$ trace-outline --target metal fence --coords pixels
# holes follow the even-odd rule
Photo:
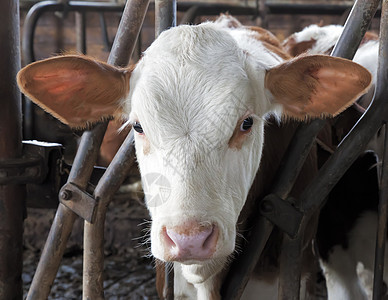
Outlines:
[[[252,230],[254,238],[232,264],[222,288],[223,299],[239,299],[253,269],[274,226],[284,229],[285,235],[281,260],[279,299],[299,299],[299,290],[301,267],[301,244],[307,222],[313,213],[317,211],[330,191],[363,150],[368,142],[382,125],[386,123],[388,106],[384,103],[388,88],[386,84],[388,75],[387,54],[388,0],[383,0],[381,11],[380,48],[377,87],[373,103],[322,168],[317,176],[298,199],[294,214],[287,224],[279,217],[287,205],[289,193],[318,132],[326,121],[318,120],[308,125],[301,125],[287,153],[270,195],[261,200],[271,205],[277,213],[262,209]],[[85,219],[83,290],[83,299],[104,299],[102,279],[103,265],[103,231],[106,209],[114,194],[121,184],[133,162],[133,131],[129,134],[116,156],[99,181],[91,196],[86,190],[108,122],[104,122],[84,133],[69,176],[59,195],[60,203],[29,292],[26,299],[47,299],[56,274],[77,214]],[[4,133],[0,145],[0,299],[21,299],[21,275],[22,231],[25,185],[41,172],[45,173],[45,155],[39,152],[32,154],[28,147],[22,147],[20,95],[16,88],[15,77],[20,65],[18,0],[7,0],[0,3],[0,12],[9,33],[9,41],[0,45],[1,61],[1,82],[11,82],[9,89],[1,88],[0,132]],[[149,5],[149,0],[129,0],[126,4],[108,63],[120,66],[127,66]],[[346,22],[344,31],[333,51],[332,56],[352,58],[380,3],[378,0],[357,0]],[[379,222],[376,255],[374,285],[374,299],[381,299],[383,284],[382,280],[387,217],[388,166],[385,154],[380,191]],[[172,0],[157,0],[155,4],[156,18],[156,34],[176,24],[176,2]],[[166,274],[166,298],[173,299],[172,274]],[[37,7],[30,12],[29,27],[33,29],[41,12]],[[32,54],[33,32],[29,31],[24,44],[25,50]],[[70,1],[70,9],[100,9],[93,6]],[[187,21],[201,13],[201,4],[188,11]],[[58,9],[59,2],[48,1],[37,4],[52,10]],[[22,177],[11,182],[5,178]],[[268,11],[277,11],[268,3]]]

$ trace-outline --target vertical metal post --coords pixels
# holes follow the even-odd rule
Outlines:
[[[99,201],[94,222],[92,223],[85,221],[84,228],[84,259],[83,282],[83,299],[104,299],[103,287],[104,251],[104,226],[106,211],[109,204],[112,199],[114,194],[118,189],[126,177],[134,161],[134,136],[132,130],[128,135],[95,189],[94,197]]]
[[[177,26],[176,25],[176,0],[156,0],[155,3],[155,37],[159,37],[157,36],[163,31],[169,28]]]
[[[100,180],[96,188],[94,196],[98,202],[94,224],[84,221],[84,254],[83,277],[83,299],[104,299],[103,284],[104,254],[104,228],[106,209],[114,194],[124,179],[132,163],[130,159],[133,151],[133,132],[129,134],[102,178]],[[140,32],[149,4],[149,0],[132,0],[127,2],[123,14],[112,48],[112,51],[108,59],[108,63],[115,65],[124,66],[128,64],[135,47],[137,38]]]
[[[378,219],[378,225],[376,239],[374,270],[373,295],[373,300],[383,299],[383,278],[384,264],[385,248],[387,233],[388,202],[388,131],[386,127],[385,132],[385,143],[381,181],[379,198]]]
[[[21,96],[16,83],[16,75],[20,68],[19,4],[19,0],[5,0],[0,2],[0,15],[2,22],[0,29],[0,101],[1,105],[0,114],[0,161],[15,158],[20,158],[22,154]],[[22,270],[22,244],[25,186],[11,185],[2,185],[0,188],[0,299],[22,299],[22,282],[21,278]]]
[[[176,26],[176,13],[177,9],[176,5],[176,0],[155,0],[155,37],[157,38],[163,31]],[[169,300],[174,298],[174,270],[172,266],[170,272],[165,272],[164,295],[165,299]],[[168,264],[165,265],[165,270],[170,270]]]
[[[385,127],[385,140],[383,162],[380,188],[378,218],[378,225],[376,239],[375,259],[374,266],[373,298],[373,300],[383,299],[383,280],[384,268],[385,246],[387,234],[388,201],[388,129],[387,124],[388,116],[384,115]],[[380,84],[376,87],[376,95],[381,95],[384,91],[383,84],[385,87],[388,79],[388,62],[387,58],[388,52],[388,43],[387,39],[388,33],[388,0],[382,0],[382,10],[380,23],[379,52],[378,79]]]
[[[86,13],[84,12],[75,12],[76,36],[76,44],[77,52],[84,54],[86,54],[87,49],[86,38]]]

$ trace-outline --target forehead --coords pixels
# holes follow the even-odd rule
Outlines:
[[[194,26],[179,28],[169,34],[163,35],[150,47],[134,72],[131,79],[133,86],[131,98],[132,106],[132,117],[141,120],[144,130],[160,131],[161,136],[168,126],[168,134],[193,134],[198,130],[197,128],[232,125],[224,130],[226,136],[232,132],[238,119],[250,108],[249,84],[244,63],[244,54],[237,46],[234,40],[228,33],[213,27]]]

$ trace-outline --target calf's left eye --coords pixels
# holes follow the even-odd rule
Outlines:
[[[141,134],[145,133],[143,131],[143,129],[140,123],[139,122],[135,122],[133,126],[133,129],[140,134]]]
[[[253,124],[253,119],[251,116],[247,118],[243,120],[243,121],[240,126],[240,131],[246,131],[250,130]]]

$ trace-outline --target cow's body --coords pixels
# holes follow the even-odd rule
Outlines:
[[[176,273],[175,296],[179,298],[218,299],[220,286],[229,262],[239,245],[237,231],[244,233],[250,228],[247,216],[258,204],[253,200],[268,193],[275,172],[295,129],[295,125],[278,124],[282,113],[297,119],[338,114],[366,90],[370,83],[370,74],[363,68],[349,61],[322,56],[303,57],[289,62],[288,57],[279,47],[273,36],[262,30],[242,27],[234,18],[225,17],[214,23],[206,23],[195,26],[181,26],[162,33],[146,52],[135,69],[118,69],[87,58],[73,56],[50,59],[29,66],[19,73],[18,82],[24,92],[44,108],[71,126],[80,126],[110,115],[120,115],[128,118],[137,132],[135,136],[137,157],[143,180],[147,204],[152,218],[151,239],[152,254],[159,260],[174,262]],[[270,287],[269,291],[276,295],[277,262],[280,240],[274,235],[263,256],[270,259],[261,261],[248,288],[253,291],[259,281]],[[312,156],[301,176],[309,178],[316,169],[316,160]],[[312,230],[306,238],[306,250],[308,253],[315,226],[311,226]],[[268,127],[263,129],[270,115],[274,116]],[[246,297],[257,297],[257,293],[247,292]],[[150,178],[159,184],[150,185]],[[293,190],[298,194],[299,186]]]
[[[377,221],[378,193],[378,174],[382,174],[380,167],[384,146],[384,129],[381,129],[372,139],[367,146],[367,150],[372,151],[376,154],[377,158],[371,153],[361,156],[344,176],[329,196],[327,204],[322,211],[317,236],[317,243],[321,259],[321,263],[327,283],[329,299],[353,299],[357,300],[372,299],[371,295],[374,261]],[[283,44],[290,54],[297,55],[304,53],[311,54],[330,53],[343,30],[343,26],[331,25],[322,27],[315,25],[311,25],[303,30],[290,36]],[[367,33],[354,57],[354,61],[362,65],[370,71],[373,77],[373,87],[375,86],[378,62],[378,51],[379,45],[378,36],[372,33]],[[364,110],[368,107],[373,97],[374,89],[373,88],[357,102]],[[358,119],[351,116],[360,115],[356,108],[349,112],[346,117],[351,124]],[[388,282],[388,272],[384,271],[384,281]],[[384,265],[388,263],[387,257]],[[342,137],[346,134],[344,130]]]

